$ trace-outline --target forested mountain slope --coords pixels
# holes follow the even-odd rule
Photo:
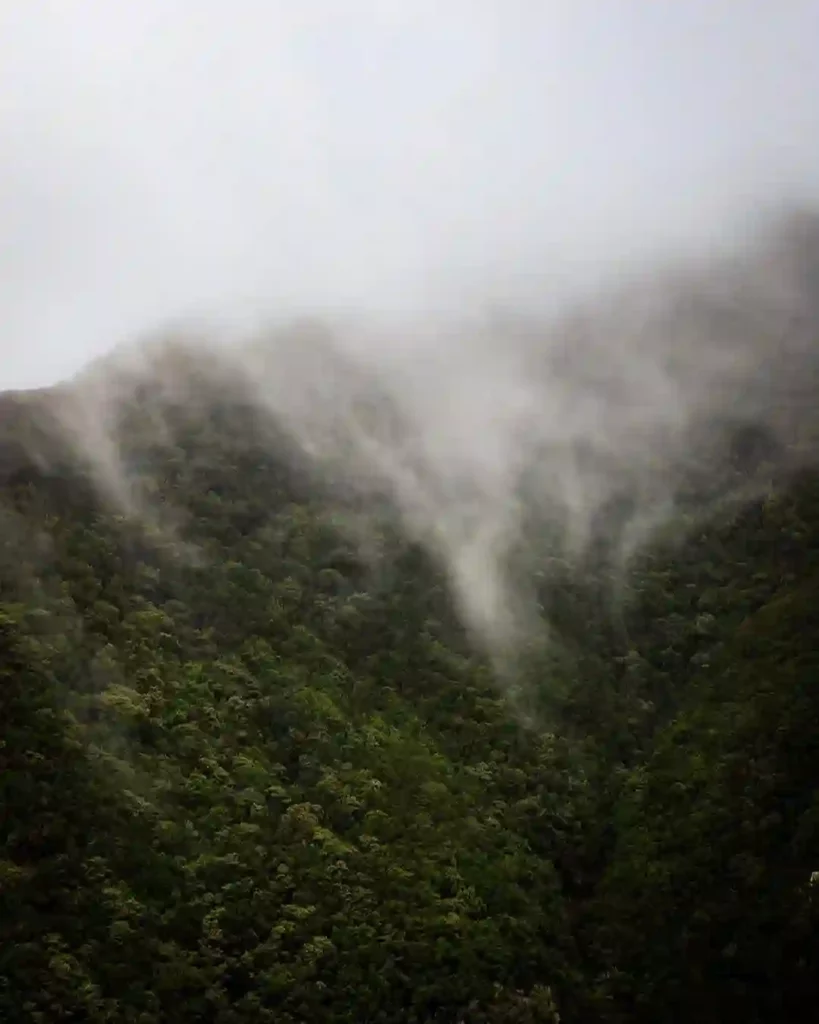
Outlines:
[[[819,748],[816,634],[819,590],[819,476],[770,470],[766,432],[735,433],[723,471],[749,484],[743,499],[707,505],[694,472],[673,521],[624,565],[607,531],[580,554],[554,549],[535,526],[519,555],[544,620],[519,657],[514,680],[502,680],[460,623],[444,574],[422,547],[407,540],[387,500],[367,503],[327,482],[287,437],[237,395],[202,386],[201,401],[165,408],[161,436],[147,428],[153,396],[143,391],[121,412],[120,454],[134,486],[126,496],[106,490],[48,412],[53,395],[0,398],[2,500],[0,538],[0,1017],[7,1021],[426,1022],[746,1021],[810,1020],[818,993]]]

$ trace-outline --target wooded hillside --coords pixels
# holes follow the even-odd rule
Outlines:
[[[1,407],[0,577],[0,1018],[10,1022],[381,1022],[501,1023],[811,1021],[819,986],[819,477],[811,471],[765,478],[765,443],[726,467],[768,481],[750,498],[697,517],[695,494],[656,540],[617,573],[608,533],[575,560],[536,534],[522,555],[541,610],[544,630],[521,656],[514,704],[457,618],[445,577],[422,548],[406,539],[387,505],[366,511],[366,555],[349,526],[363,510],[331,488],[247,407],[229,397],[175,412],[161,444],[139,431],[144,405],[134,406],[122,456],[153,508],[174,512],[153,524],[127,514],[97,488],[55,430],[12,395]]]

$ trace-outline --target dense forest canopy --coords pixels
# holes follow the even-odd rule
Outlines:
[[[487,382],[460,363],[462,388],[442,411],[443,387],[367,368],[344,356],[316,325],[300,325],[284,347],[258,347],[243,365],[194,345],[162,346],[146,361],[117,358],[54,390],[0,396],[0,1017],[11,1022],[465,1022],[469,1023],[811,1021],[819,986],[819,479],[815,467],[817,232],[800,221],[731,289],[686,292],[658,313],[672,340],[637,384],[580,318],[552,345],[521,324],[511,349],[532,390],[508,433],[461,409],[463,433],[453,440],[457,402]],[[641,422],[633,404],[647,380],[673,385],[686,402],[666,418],[662,397]],[[593,401],[603,428],[543,431]],[[642,352],[648,342],[613,301],[610,323]],[[776,285],[763,303],[752,288],[757,274]],[[503,362],[497,388],[520,381]]]

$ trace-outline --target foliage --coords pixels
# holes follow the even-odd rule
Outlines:
[[[248,411],[225,403],[197,417],[176,409],[162,446],[131,430],[124,456],[145,494],[167,511],[174,532],[122,515],[99,496],[77,465],[18,464],[5,478],[0,548],[0,1018],[11,1021],[416,1022],[765,1021],[801,1019],[817,988],[819,703],[813,633],[819,625],[819,484],[810,474],[654,544],[620,573],[603,545],[581,567],[534,545],[525,556],[550,630],[520,660],[535,726],[523,724],[459,625],[441,574],[420,549],[403,539],[387,509],[367,521],[374,561],[366,561],[348,528],[358,509],[314,479],[281,438],[264,436]]]

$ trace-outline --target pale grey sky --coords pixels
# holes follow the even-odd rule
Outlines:
[[[183,315],[296,312],[325,306],[361,309],[414,309],[476,300],[490,293],[521,298],[720,233],[767,201],[813,198],[819,190],[819,0],[689,0],[659,3],[615,0],[86,0],[0,0],[0,387],[50,383],[105,349]]]

